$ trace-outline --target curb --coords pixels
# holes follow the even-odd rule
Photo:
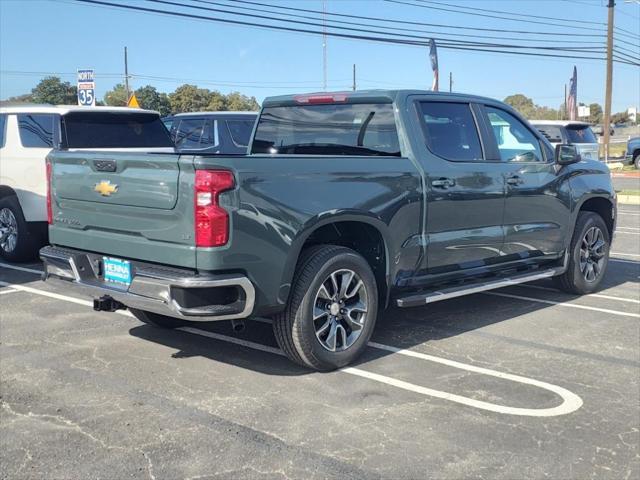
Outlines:
[[[619,195],[618,194],[617,199],[618,204],[636,205],[640,205],[640,195]]]

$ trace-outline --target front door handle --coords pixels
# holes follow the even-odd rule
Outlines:
[[[524,183],[524,180],[520,177],[517,175],[512,175],[506,179],[506,183],[510,185],[520,185]]]
[[[447,188],[455,186],[455,180],[447,178],[439,178],[441,179],[431,181],[431,184],[433,187],[446,189]]]

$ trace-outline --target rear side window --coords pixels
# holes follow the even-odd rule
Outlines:
[[[229,133],[234,144],[239,147],[244,147],[248,146],[250,138],[253,128],[255,122],[255,118],[250,120],[229,120],[226,122],[228,129]]]
[[[53,137],[54,115],[50,114],[17,114],[19,133],[22,146],[26,148],[53,148]]]
[[[6,132],[7,115],[5,114],[0,114],[0,148],[2,148],[5,146]]]
[[[566,132],[568,139],[570,143],[597,143],[597,140],[590,127],[581,125],[568,125],[566,128]]]
[[[502,161],[517,162],[543,162],[544,158],[538,138],[518,119],[506,111],[487,106],[486,110],[496,141],[500,156]]]
[[[258,124],[252,147],[252,153],[257,154],[331,155],[386,156],[400,156],[400,148],[392,104],[330,104],[328,105],[309,105],[274,107],[264,108]]]
[[[174,140],[176,147],[183,149],[197,149],[201,148],[200,142],[205,132],[205,124],[206,122],[204,118],[185,118],[180,120],[175,119],[173,123],[171,135]]]
[[[482,149],[476,125],[469,104],[440,102],[420,102],[420,108],[427,147],[435,154],[448,160],[459,161],[474,161],[483,160]]]
[[[561,127],[554,125],[534,125],[535,128],[548,140],[553,143],[563,143]]]
[[[173,145],[166,129],[158,115],[145,113],[93,112],[70,112],[63,117],[65,148],[141,148],[172,147]]]

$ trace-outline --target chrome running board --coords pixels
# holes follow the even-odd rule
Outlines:
[[[419,306],[462,296],[534,281],[552,277],[563,273],[565,267],[559,267],[533,273],[530,272],[520,275],[496,279],[486,282],[454,287],[433,291],[417,293],[397,298],[396,301],[398,307],[410,307]]]

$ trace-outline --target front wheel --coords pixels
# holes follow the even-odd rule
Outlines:
[[[603,219],[598,214],[591,212],[579,212],[577,221],[571,243],[569,255],[569,262],[565,273],[555,278],[556,283],[559,288],[569,293],[576,294],[588,294],[597,290],[604,276],[608,262],[611,241],[607,227]]]
[[[640,169],[640,152],[636,152],[633,158],[633,165],[634,165],[636,169]]]
[[[314,370],[328,371],[343,367],[354,361],[365,349],[375,326],[378,307],[378,292],[374,274],[366,260],[356,252],[348,248],[329,245],[321,245],[310,248],[303,253],[294,276],[289,302],[284,312],[274,318],[273,326],[276,339],[280,347],[292,361]]]

